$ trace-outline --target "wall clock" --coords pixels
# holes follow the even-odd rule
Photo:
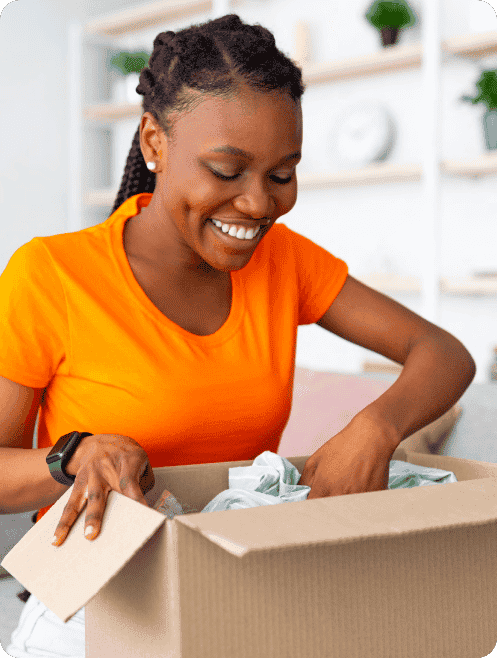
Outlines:
[[[360,103],[350,107],[337,119],[332,138],[332,146],[334,154],[342,166],[363,167],[376,162],[381,162],[387,158],[393,147],[396,135],[396,128],[392,117],[385,107],[379,104],[371,103]]]

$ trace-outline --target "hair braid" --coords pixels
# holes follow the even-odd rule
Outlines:
[[[127,160],[120,188],[113,207],[112,213],[126,200],[132,196],[141,192],[153,192],[155,187],[155,174],[147,169],[140,147],[140,132],[138,128],[135,134]]]
[[[269,92],[279,90],[288,93],[295,102],[299,101],[304,91],[301,69],[277,48],[273,34],[261,25],[250,25],[242,22],[238,15],[230,14],[199,25],[194,25],[176,32],[169,31],[160,33],[154,40],[154,49],[147,67],[142,70],[137,92],[143,96],[142,112],[151,112],[167,136],[172,128],[172,114],[189,110],[198,96],[193,91],[218,95],[225,95],[244,84],[257,90]],[[140,147],[138,129],[133,141],[119,192],[114,205],[113,212],[129,197],[142,192],[154,192],[156,176],[146,168]]]

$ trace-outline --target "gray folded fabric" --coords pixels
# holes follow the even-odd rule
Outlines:
[[[254,459],[252,466],[229,468],[229,488],[219,494],[200,511],[208,512],[247,508],[306,500],[310,491],[310,487],[298,484],[301,476],[299,472],[286,458],[266,450]],[[424,467],[400,461],[392,460],[390,463],[388,489],[395,489],[457,482],[454,473],[436,468]],[[170,518],[184,513],[182,507],[169,491],[165,491],[154,508]]]
[[[305,500],[310,492],[310,487],[298,484],[300,477],[298,470],[285,458],[269,451],[265,451],[255,459],[252,466],[229,468],[229,489],[218,494],[201,512],[207,512],[245,508]],[[457,481],[454,473],[438,469],[418,466],[401,461],[391,460],[390,465],[388,489],[394,489],[439,484]]]
[[[430,467],[425,467],[400,461],[392,460],[390,464],[388,489],[404,488],[457,482],[457,478],[453,472],[443,470]]]
[[[209,503],[205,506],[202,512],[208,512],[232,509],[239,509],[305,500],[310,492],[310,487],[298,484],[301,475],[296,468],[285,458],[270,451],[266,451],[256,457],[252,465],[247,467],[235,467],[229,469],[229,489],[220,493]]]

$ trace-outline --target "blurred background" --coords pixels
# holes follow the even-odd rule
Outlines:
[[[497,18],[491,6],[480,0],[444,0],[393,2],[362,0],[213,0],[93,0],[18,0],[6,6],[0,20],[0,109],[1,113],[0,188],[1,209],[0,272],[18,247],[37,236],[73,231],[104,221],[110,212],[141,110],[136,92],[138,60],[150,53],[155,34],[227,13],[238,13],[245,21],[258,22],[272,30],[281,49],[303,66],[305,83],[303,161],[299,166],[299,196],[295,209],[279,220],[347,261],[351,274],[394,298],[457,336],[471,352],[478,366],[476,381],[490,381],[497,343],[497,87]],[[311,325],[299,328],[297,365],[346,373],[397,369],[393,363]]]

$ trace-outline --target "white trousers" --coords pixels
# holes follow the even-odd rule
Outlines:
[[[84,608],[82,608],[73,616],[65,624],[40,601],[35,596],[31,594],[22,611],[17,628],[12,633],[11,642],[6,648],[6,653],[14,658],[85,658],[85,631]]]

